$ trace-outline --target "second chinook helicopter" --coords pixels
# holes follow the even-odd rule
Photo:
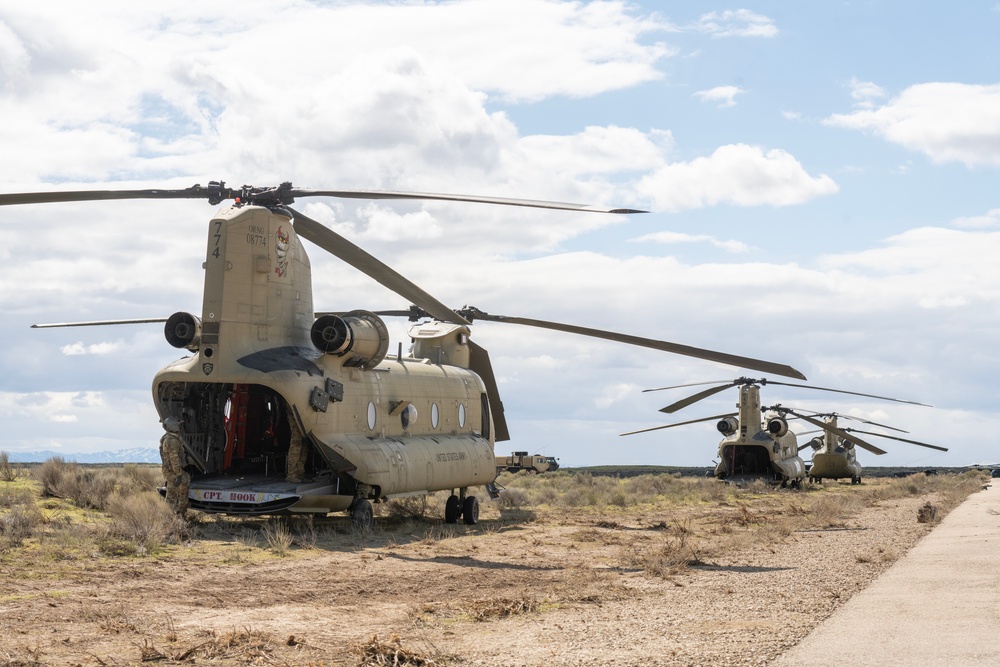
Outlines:
[[[736,412],[628,432],[621,435],[630,435],[706,421],[717,420],[717,429],[724,437],[719,446],[715,476],[722,480],[739,483],[754,479],[764,479],[773,484],[798,488],[806,475],[805,463],[799,455],[800,448],[795,434],[789,430],[787,415],[791,415],[823,428],[823,423],[782,406],[761,407],[760,388],[768,384],[847,394],[917,405],[925,404],[850,391],[743,377],[731,381],[693,383],[645,390],[649,392],[710,384],[714,386],[696,393],[659,410],[669,414],[735,386],[740,389]],[[834,433],[843,433],[833,424]]]
[[[495,479],[494,442],[510,438],[488,352],[469,339],[474,319],[519,324],[584,335],[802,379],[804,375],[789,366],[615,332],[539,320],[491,315],[471,306],[453,311],[394,270],[342,236],[290,207],[296,198],[315,196],[378,199],[428,199],[611,213],[632,213],[638,211],[492,197],[376,191],[308,190],[290,186],[229,188],[222,181],[179,190],[102,190],[1,194],[0,205],[131,199],[204,199],[214,206],[229,200],[208,222],[201,316],[180,312],[167,317],[42,325],[63,326],[164,322],[167,342],[188,353],[159,371],[152,380],[153,401],[162,421],[170,416],[182,422],[182,436],[194,469],[189,496],[192,509],[238,514],[323,513],[347,510],[359,525],[372,524],[372,501],[451,489],[445,509],[446,522],[477,523],[479,506],[469,487],[488,485]],[[308,240],[415,304],[409,310],[317,312],[314,306],[310,263],[301,239]],[[405,315],[412,320],[410,353],[390,355],[388,330],[381,316]],[[289,474],[288,450],[295,437],[302,437],[306,454],[302,478]]]

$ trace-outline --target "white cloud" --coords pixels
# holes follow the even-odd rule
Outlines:
[[[654,201],[657,210],[671,211],[725,204],[744,206],[762,205],[783,206],[802,203],[816,197],[832,194],[838,191],[838,186],[828,175],[810,176],[792,155],[780,149],[765,150],[761,147],[739,144],[719,147],[708,157],[697,158],[689,162],[669,164],[642,178],[637,188],[638,192]]]
[[[881,107],[861,110],[848,114],[834,114],[823,121],[828,125],[872,132],[890,142],[924,154],[936,162],[961,162],[971,167],[1000,165],[1000,84],[984,85],[940,82],[919,84],[910,87]]]
[[[243,163],[246,177],[275,168],[276,161],[295,162],[304,147],[340,149],[328,159],[343,168],[372,163],[416,136],[441,159],[475,151],[490,123],[502,126],[502,114],[490,119],[481,107],[487,95],[509,100],[538,100],[554,96],[587,96],[660,79],[657,64],[673,50],[649,37],[673,28],[617,2],[566,3],[543,0],[484,0],[477,2],[407,5],[314,5],[302,3],[257,3],[253,20],[233,19],[225,9],[243,5],[190,6],[183,21],[169,8],[129,12],[121,2],[86,7],[67,3],[57,13],[26,5],[7,13],[0,44],[9,92],[0,101],[4,124],[0,137],[6,151],[23,155],[16,165],[0,166],[0,180],[120,180],[123,173],[141,173],[154,178],[181,173],[224,173],[226,164]],[[319,165],[306,161],[301,170],[314,175]],[[294,44],[295,48],[259,48],[261,44]]]
[[[962,229],[986,229],[996,227],[1000,227],[1000,208],[990,210],[986,213],[982,215],[966,217],[961,217],[953,219],[950,223],[953,226]]]
[[[633,239],[633,242],[641,243],[652,242],[666,244],[701,243],[708,243],[715,247],[723,249],[731,253],[746,253],[752,248],[743,242],[736,240],[721,241],[709,235],[693,235],[674,232],[658,232]]]
[[[886,96],[884,90],[873,82],[866,82],[853,78],[850,83],[851,93],[851,97],[855,100],[855,104],[858,108],[869,109],[873,107],[876,100],[881,99]]]
[[[77,342],[61,347],[60,351],[67,356],[92,355],[103,355],[110,354],[122,348],[123,344],[120,342],[108,342],[92,344],[87,345],[82,342]]]
[[[705,13],[695,25],[695,29],[717,37],[763,37],[768,38],[775,37],[780,33],[771,18],[746,9]]]
[[[693,96],[704,102],[712,102],[717,103],[719,108],[728,108],[736,105],[735,99],[736,95],[747,92],[737,86],[719,86],[711,89],[695,92]]]

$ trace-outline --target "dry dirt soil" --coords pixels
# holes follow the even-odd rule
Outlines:
[[[382,517],[372,534],[353,533],[342,516],[296,527],[297,541],[282,555],[257,534],[261,522],[234,524],[203,516],[192,526],[190,540],[141,557],[109,557],[95,553],[72,556],[7,558],[0,565],[0,665],[260,664],[321,666],[374,664],[443,665],[765,665],[800,640],[837,607],[870,582],[934,526],[917,520],[925,495],[877,501],[808,529],[789,522],[801,509],[802,491],[782,491],[687,508],[562,508],[503,511],[485,502],[479,526],[446,526],[437,518],[390,521]]]

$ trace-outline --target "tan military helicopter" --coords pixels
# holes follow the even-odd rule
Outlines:
[[[348,510],[358,525],[372,524],[372,501],[450,489],[444,520],[476,524],[480,506],[468,488],[491,484],[495,478],[494,441],[510,439],[488,353],[469,339],[473,319],[527,325],[605,339],[801,379],[805,376],[789,366],[619,333],[539,320],[491,315],[471,306],[454,311],[347,239],[290,207],[296,198],[315,196],[376,199],[426,199],[612,213],[631,213],[639,211],[505,198],[375,191],[307,190],[290,186],[228,188],[222,181],[180,190],[115,190],[0,194],[0,205],[126,199],[205,199],[213,206],[232,199],[210,219],[208,227],[202,316],[180,312],[165,318],[50,324],[60,326],[164,322],[167,342],[190,353],[157,372],[151,385],[158,415],[181,419],[188,454],[195,467],[189,495],[192,509],[239,514],[314,513]],[[307,240],[353,266],[414,304],[408,311],[315,312],[313,301],[310,263],[300,239]],[[411,319],[409,355],[389,355],[388,330],[381,316],[405,315]],[[286,479],[286,457],[294,432],[303,434],[307,456],[303,482]]]
[[[946,452],[947,448],[887,434],[838,426],[838,419],[854,420],[903,433],[907,431],[883,424],[836,413],[813,413],[809,415],[803,415],[801,410],[794,410],[781,406],[775,406],[774,410],[786,415],[790,414],[809,423],[820,427],[822,435],[813,438],[799,447],[800,451],[810,447],[813,451],[811,464],[808,469],[808,476],[810,483],[822,482],[823,479],[850,479],[853,484],[861,484],[862,467],[858,461],[855,446],[877,455],[886,454],[884,450],[869,443],[854,434],[858,433],[890,439]],[[799,434],[804,436],[814,431]]]
[[[789,428],[786,416],[790,414],[821,427],[823,423],[780,406],[761,407],[760,387],[769,384],[848,394],[912,404],[908,401],[843,390],[743,377],[731,381],[703,382],[644,390],[648,392],[711,384],[715,386],[682,399],[659,410],[669,414],[735,386],[740,387],[736,412],[628,432],[620,435],[630,435],[706,421],[717,420],[717,429],[724,437],[719,446],[715,477],[734,483],[744,483],[750,480],[763,478],[774,484],[799,488],[806,475],[805,461],[797,454],[803,448],[798,446],[796,436]]]

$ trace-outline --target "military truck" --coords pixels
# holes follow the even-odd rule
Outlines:
[[[523,470],[533,474],[536,473],[549,472],[558,469],[559,465],[556,458],[539,455],[529,455],[528,452],[512,452],[511,456],[496,456],[496,465],[498,473],[504,471],[515,473]]]

